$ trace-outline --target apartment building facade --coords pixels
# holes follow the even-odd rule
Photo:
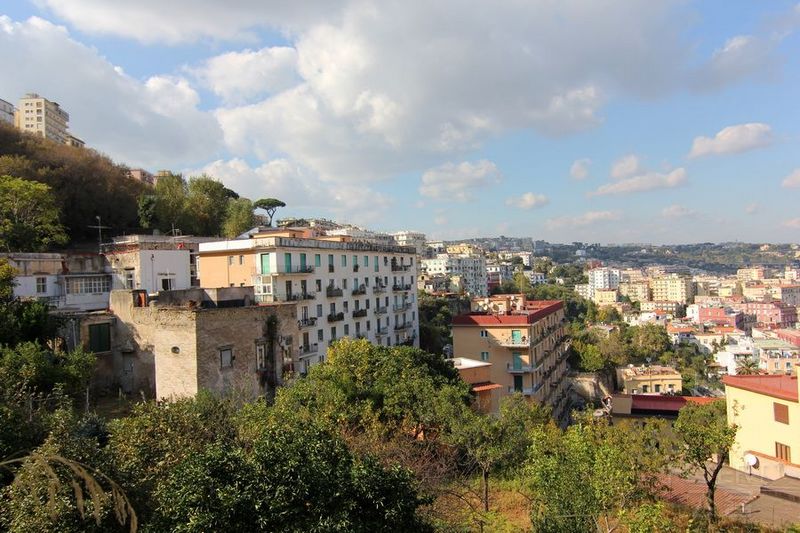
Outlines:
[[[255,286],[255,299],[260,302],[291,302],[296,303],[299,329],[298,346],[301,373],[313,364],[324,360],[329,344],[342,337],[363,338],[380,345],[418,345],[419,328],[417,295],[417,263],[414,249],[353,240],[346,236],[322,236],[308,228],[267,230],[250,238],[199,244],[198,271],[203,287],[235,287]]]
[[[411,231],[400,231],[389,234],[394,240],[395,244],[399,246],[412,247],[415,249],[417,256],[421,256],[424,255],[426,242],[426,235],[423,233]]]
[[[674,368],[656,365],[650,366],[634,366],[617,368],[617,381],[624,394],[661,394],[672,393],[679,394],[682,390],[682,375]]]
[[[650,280],[650,287],[653,301],[669,301],[684,304],[693,303],[693,299],[695,295],[694,284],[690,277],[674,273],[654,278]]]
[[[15,121],[14,119],[15,109],[14,105],[0,98],[0,123],[4,123],[14,125]]]
[[[459,277],[461,286],[469,296],[486,296],[488,292],[488,280],[486,266],[486,260],[483,254],[473,253],[467,250],[459,250],[453,253],[445,253],[437,254],[435,258],[422,260],[420,267],[428,276],[442,275],[450,277]]]
[[[495,297],[481,299],[471,313],[454,317],[452,327],[454,356],[490,363],[489,383],[501,385],[491,390],[491,410],[496,412],[501,398],[518,392],[535,402],[552,407],[554,418],[563,422],[568,414],[568,386],[565,379],[567,368],[568,342],[563,301],[527,301],[523,295],[500,295]],[[494,303],[490,300],[504,300]],[[503,310],[493,312],[487,309]]]
[[[15,126],[22,131],[40,136],[62,144],[70,144],[70,136],[68,131],[69,114],[56,103],[45,98],[35,93],[29,93],[20,99],[15,115]]]

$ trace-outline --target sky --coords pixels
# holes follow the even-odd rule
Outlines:
[[[552,241],[683,243],[713,241],[800,242],[800,2],[794,1],[708,0],[496,0],[492,2],[396,0],[227,0],[10,0],[0,4],[0,98],[15,103],[28,91],[56,101],[70,113],[70,130],[89,146],[130,167],[211,175],[248,198],[277,197],[288,204],[277,216],[326,217],[383,231],[417,230],[439,240],[501,235],[530,237]]]

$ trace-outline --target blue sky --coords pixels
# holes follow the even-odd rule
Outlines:
[[[325,216],[382,230],[416,229],[444,239],[501,234],[567,241],[672,243],[708,241],[798,242],[800,233],[800,105],[800,5],[796,1],[752,1],[621,0],[609,3],[580,0],[486,3],[346,0],[305,2],[299,7],[276,1],[152,0],[41,0],[7,2],[0,10],[0,54],[10,75],[0,76],[0,98],[15,102],[24,92],[35,91],[57,101],[71,113],[71,129],[89,145],[132,167],[169,168],[190,175],[206,171],[249,198],[276,196],[287,202],[283,216]]]

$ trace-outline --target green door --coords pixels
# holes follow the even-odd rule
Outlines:
[[[285,272],[292,272],[292,260],[291,253],[285,253],[284,256]]]
[[[518,375],[514,376],[513,375],[514,385],[514,391],[517,392],[522,392],[523,388],[523,377]]]
[[[269,254],[261,254],[261,274],[268,274],[270,271],[270,260],[269,262],[270,257]]]
[[[522,370],[523,363],[520,352],[512,352],[512,359],[513,369],[516,370]]]
[[[306,255],[305,253],[301,253],[300,256],[300,266],[301,270],[305,270],[307,265],[306,264]]]
[[[512,330],[512,342],[515,344],[520,344],[522,343],[522,339],[521,330]]]

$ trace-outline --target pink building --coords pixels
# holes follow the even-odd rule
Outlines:
[[[758,324],[768,327],[785,328],[792,327],[797,321],[797,308],[793,306],[780,302],[744,302],[742,303],[733,303],[731,306],[734,310],[739,311],[747,315],[754,315]]]
[[[744,329],[744,313],[723,307],[714,307],[700,306],[698,310],[698,322],[701,324],[713,324],[719,326],[729,326],[738,329]]]

